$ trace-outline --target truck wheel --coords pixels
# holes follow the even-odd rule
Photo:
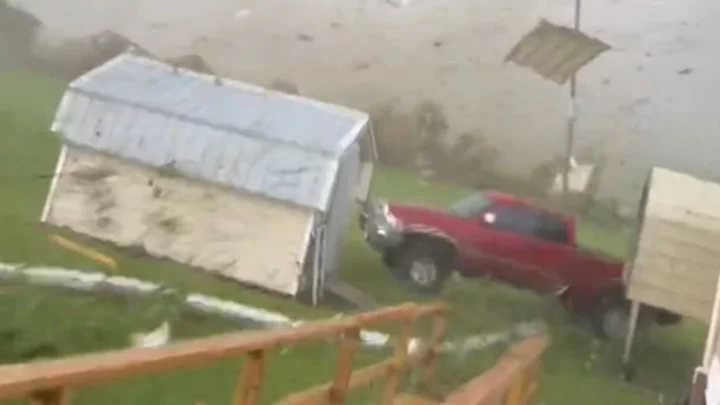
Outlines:
[[[452,268],[451,261],[442,249],[431,244],[427,245],[423,243],[415,243],[405,249],[394,268],[391,268],[391,272],[406,282],[411,289],[419,293],[428,294],[436,294],[440,292],[445,282],[451,274]]]
[[[625,338],[627,334],[629,325],[630,313],[629,303],[621,294],[611,293],[602,298],[598,306],[592,316],[593,327],[598,337],[608,340],[621,340]]]

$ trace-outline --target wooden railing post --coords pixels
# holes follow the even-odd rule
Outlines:
[[[514,346],[489,370],[474,379],[447,397],[443,405],[530,405],[534,399],[537,391],[537,378],[541,362],[541,357],[548,344],[548,338],[544,336],[529,338]]]
[[[69,393],[66,389],[58,388],[58,389],[36,392],[31,395],[30,400],[30,405],[70,405],[70,400]]]
[[[353,372],[353,364],[354,358],[360,345],[360,328],[355,328],[348,331],[343,335],[337,361],[337,365],[335,377],[329,392],[330,397],[329,401],[331,405],[341,405],[345,403],[350,378]]]
[[[522,373],[517,376],[510,387],[505,396],[504,405],[525,405],[526,389],[529,386],[527,381],[528,377],[527,373]]]
[[[504,405],[526,405],[531,403],[537,391],[537,378],[539,370],[539,358],[527,365],[527,368],[518,375],[512,383],[505,397]]]
[[[438,355],[444,340],[447,328],[447,322],[444,311],[433,315],[432,322],[432,329],[428,348],[426,356],[422,363],[421,374],[421,383],[425,388],[429,387],[435,378],[436,372]]]
[[[529,376],[528,385],[526,389],[525,396],[525,403],[530,404],[534,402],[537,394],[538,386],[538,378],[540,371],[540,359],[538,358],[535,363],[531,364],[529,371],[528,370]]]
[[[248,353],[248,359],[238,383],[233,401],[233,405],[257,405],[259,401],[261,387],[264,379],[265,359],[266,355],[264,350],[256,350]]]
[[[381,403],[383,405],[392,405],[397,394],[401,373],[406,366],[408,355],[410,341],[415,323],[415,318],[403,323],[396,344],[393,362],[388,375],[386,384]]]

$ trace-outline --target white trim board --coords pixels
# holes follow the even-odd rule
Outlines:
[[[63,167],[64,167],[67,156],[67,145],[63,144],[59,154],[55,170],[53,175],[40,219],[41,223],[46,223],[48,219],[52,205],[52,201],[55,195],[59,178],[62,174]]]

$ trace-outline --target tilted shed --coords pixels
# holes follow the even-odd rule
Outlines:
[[[368,115],[364,112],[273,91],[227,79],[187,71],[153,60],[125,53],[71,82],[56,112],[52,130],[62,135],[63,144],[41,220],[126,247],[140,247],[153,256],[167,258],[221,275],[290,295],[311,289],[315,300],[322,290],[326,274],[337,269],[339,252],[358,199],[366,196],[375,155]]]
[[[629,298],[634,301],[662,308],[709,323],[712,314],[720,265],[720,185],[685,174],[658,167],[652,169],[645,185],[641,202],[637,234],[632,246],[631,259],[625,274]]]

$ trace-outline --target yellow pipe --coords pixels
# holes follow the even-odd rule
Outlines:
[[[117,270],[117,263],[114,259],[91,248],[87,247],[56,234],[50,236],[51,241],[55,244],[70,251],[74,252],[91,259],[113,270]]]

